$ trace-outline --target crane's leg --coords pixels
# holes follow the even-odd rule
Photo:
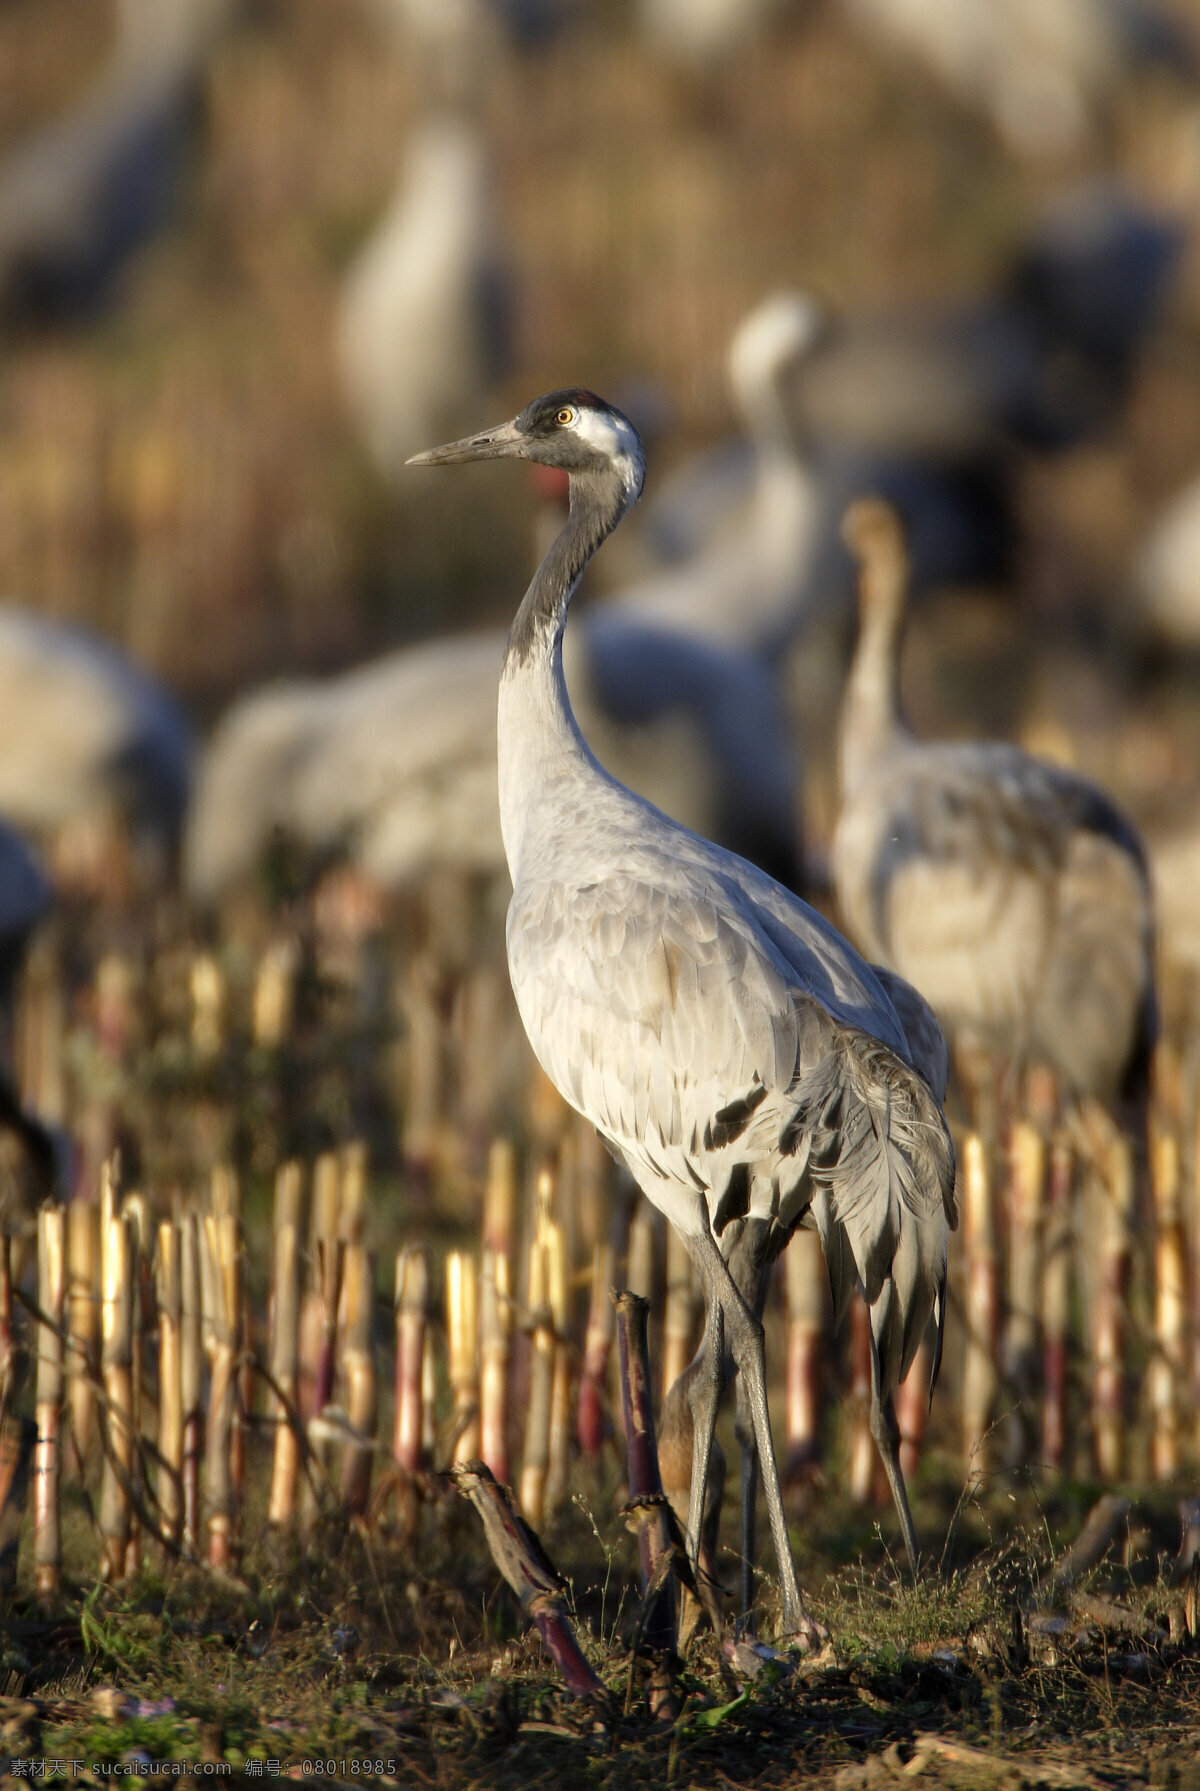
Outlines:
[[[699,1365],[689,1385],[689,1401],[693,1424],[693,1445],[686,1546],[694,1569],[699,1576],[705,1500],[716,1421],[725,1379],[725,1347],[723,1314],[720,1302],[710,1296],[707,1303],[704,1337],[695,1360]]]
[[[757,1486],[759,1463],[752,1416],[747,1405],[744,1378],[739,1374],[736,1382],[737,1414],[735,1431],[739,1444],[741,1463],[741,1506],[740,1510],[741,1588],[740,1613],[743,1622],[749,1621],[754,1601],[754,1576]]]
[[[871,1361],[872,1365],[871,1384],[870,1429],[877,1446],[889,1484],[900,1525],[906,1553],[914,1581],[920,1578],[919,1553],[904,1478],[899,1459],[900,1437],[892,1396],[881,1397],[878,1354],[872,1337]]]
[[[796,1579],[771,1432],[766,1391],[763,1327],[742,1297],[710,1232],[688,1239],[704,1277],[710,1305],[720,1307],[725,1335],[740,1377],[744,1377],[746,1406],[759,1455],[781,1586],[784,1634],[791,1638],[802,1638],[812,1645],[820,1640],[822,1632],[805,1610]],[[692,1503],[696,1501],[696,1488],[692,1488]]]

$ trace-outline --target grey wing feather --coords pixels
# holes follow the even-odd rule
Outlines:
[[[751,1209],[774,1221],[780,1245],[812,1202],[839,1309],[857,1280],[873,1308],[886,1388],[907,1368],[945,1275],[945,1228],[954,1222],[953,1151],[934,1094],[908,1061],[870,1034],[833,1018],[747,916],[691,890],[685,899],[624,874],[578,889],[526,886],[510,911],[509,956],[518,1003],[547,1074],[599,1128],[680,1230],[694,1230],[698,1212],[687,1190],[702,1187],[718,1230],[724,1195],[744,1184]],[[904,1279],[903,1293],[881,1299],[895,1263]],[[885,995],[881,997],[882,1023],[899,1025]],[[802,954],[802,941],[792,939],[792,960]]]

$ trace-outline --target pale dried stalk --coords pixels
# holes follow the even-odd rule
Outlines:
[[[1066,1442],[1066,1406],[1072,1236],[1071,1206],[1074,1181],[1074,1155],[1069,1139],[1061,1132],[1052,1141],[1049,1158],[1042,1296],[1043,1384],[1041,1452],[1043,1463],[1054,1472],[1063,1467]]]
[[[421,1421],[422,1451],[425,1461],[432,1461],[437,1438],[436,1404],[437,1374],[434,1331],[432,1325],[427,1325],[424,1335],[421,1366]]]
[[[436,961],[426,952],[413,957],[400,999],[407,1027],[403,1107],[402,1152],[407,1168],[419,1191],[427,1192],[434,1180],[441,1109],[443,1026],[438,1001],[440,974]]]
[[[930,1411],[929,1393],[933,1362],[931,1338],[927,1333],[922,1339],[905,1378],[898,1386],[895,1397],[895,1414],[900,1437],[899,1460],[906,1481],[910,1481],[918,1469]]]
[[[662,1347],[662,1389],[664,1394],[674,1383],[690,1361],[694,1348],[698,1301],[691,1257],[681,1236],[673,1227],[668,1227],[666,1243],[666,1298],[664,1312]]]
[[[466,1252],[450,1252],[446,1264],[446,1303],[449,1373],[453,1402],[455,1439],[451,1458],[454,1465],[477,1459],[479,1455],[478,1309],[475,1263]]]
[[[252,1007],[252,1034],[255,1045],[273,1051],[281,1048],[292,1032],[296,976],[299,964],[299,947],[291,937],[274,940],[264,952],[256,975]]]
[[[354,1140],[343,1146],[340,1163],[339,1234],[348,1244],[362,1244],[364,1234],[368,1160],[366,1144],[361,1140]]]
[[[467,1142],[470,1160],[476,1166],[493,1125],[500,1101],[504,1054],[496,1049],[512,1009],[507,980],[496,964],[484,963],[476,966],[461,984],[455,1014],[458,1045],[458,1103],[461,1128]]]
[[[1103,1165],[1104,1202],[1101,1211],[1101,1235],[1099,1241],[1098,1284],[1094,1308],[1092,1402],[1096,1464],[1102,1479],[1118,1479],[1122,1473],[1124,1434],[1124,1330],[1131,1250],[1131,1232],[1135,1187],[1132,1148],[1128,1139],[1118,1135],[1110,1141]]]
[[[67,1099],[64,1053],[66,1029],[66,988],[56,948],[51,938],[45,934],[35,939],[27,954],[21,979],[14,1052],[22,1098],[47,1124],[62,1125],[67,1117]]]
[[[142,1444],[143,1363],[145,1330],[153,1303],[152,1266],[152,1230],[148,1203],[140,1193],[132,1192],[123,1198],[120,1210],[131,1226],[134,1273],[132,1328],[133,1336],[131,1371],[131,1417],[135,1444],[131,1469],[132,1503],[129,1540],[126,1548],[125,1577],[132,1578],[141,1567],[141,1521],[139,1513],[144,1504],[145,1484],[144,1468],[145,1454]]]
[[[102,1373],[106,1400],[103,1426],[105,1453],[98,1522],[101,1538],[101,1578],[118,1579],[124,1575],[131,1524],[130,1494],[134,1439],[132,1412],[133,1309],[135,1266],[133,1229],[127,1217],[111,1217],[102,1240]]]
[[[39,1319],[37,1328],[36,1411],[37,1438],[34,1474],[34,1545],[37,1595],[51,1598],[59,1589],[61,1578],[60,1479],[61,1471],[61,1413],[63,1393],[63,1348],[62,1325],[65,1291],[66,1223],[62,1206],[47,1206],[38,1213],[38,1293]]]
[[[961,1401],[961,1436],[965,1463],[968,1473],[985,1474],[989,1464],[989,1431],[998,1385],[997,1361],[1000,1320],[1000,1291],[994,1202],[987,1155],[982,1136],[971,1131],[964,1141],[961,1154],[961,1206],[966,1279],[966,1330]]]
[[[341,1194],[341,1172],[337,1154],[331,1151],[320,1154],[314,1166],[312,1196],[312,1227],[314,1242],[337,1239],[339,1233]]]
[[[1155,1318],[1156,1354],[1150,1371],[1150,1392],[1153,1421],[1152,1466],[1155,1479],[1169,1480],[1180,1467],[1180,1396],[1186,1364],[1186,1333],[1187,1313],[1186,1256],[1180,1200],[1180,1172],[1178,1142],[1172,1133],[1154,1139],[1151,1158],[1151,1179],[1156,1221],[1155,1271]]]
[[[233,1559],[234,1488],[230,1470],[230,1453],[234,1418],[238,1315],[240,1310],[240,1253],[237,1218],[229,1211],[205,1216],[204,1244],[213,1266],[218,1299],[213,1310],[213,1352],[208,1406],[204,1472],[204,1492],[208,1526],[207,1564],[218,1571],[228,1569]]]
[[[374,1438],[377,1407],[377,1383],[372,1338],[374,1261],[360,1241],[346,1245],[343,1274],[342,1303],[343,1371],[345,1377],[347,1418],[352,1429],[364,1438]],[[368,1508],[373,1451],[371,1445],[348,1442],[342,1465],[342,1502],[349,1516],[362,1516]]]
[[[276,1224],[273,1242],[273,1288],[271,1354],[272,1381],[278,1390],[271,1485],[268,1509],[268,1523],[283,1527],[294,1519],[302,1444],[297,1430],[298,1340],[300,1289],[299,1237],[296,1222],[289,1220]]]
[[[576,1200],[581,1248],[589,1253],[602,1241],[611,1240],[614,1201],[612,1185],[613,1161],[594,1127],[580,1115],[575,1118],[576,1157]]]
[[[100,1308],[99,1285],[99,1212],[95,1200],[74,1200],[67,1210],[68,1285],[66,1311],[69,1348],[67,1359],[67,1391],[71,1430],[78,1469],[81,1476],[91,1447],[95,1416],[94,1377],[99,1365]]]
[[[818,1233],[802,1229],[795,1231],[784,1256],[787,1306],[786,1427],[787,1439],[785,1475],[791,1478],[804,1473],[819,1460],[823,1353],[828,1337],[828,1280]]]
[[[1188,1266],[1190,1281],[1191,1361],[1190,1372],[1192,1409],[1195,1414],[1192,1447],[1193,1458],[1200,1456],[1200,1075],[1193,1082],[1193,1123],[1189,1212],[1191,1251]]]
[[[546,1233],[552,1184],[548,1171],[542,1171],[538,1179],[538,1222],[530,1249],[527,1299],[530,1331],[529,1391],[519,1498],[522,1514],[536,1529],[544,1515],[548,1469],[556,1342],[549,1302],[549,1267]]]
[[[337,1155],[329,1151],[318,1158],[313,1179],[314,1280],[316,1300],[307,1303],[301,1314],[301,1344],[310,1373],[312,1417],[319,1416],[333,1400],[337,1361],[337,1329],[345,1245],[339,1235],[341,1175]],[[313,1444],[313,1458],[327,1481],[331,1465],[334,1443],[326,1436]],[[315,1487],[311,1478],[304,1483],[301,1502],[301,1520],[307,1528],[316,1517]]]
[[[226,990],[224,973],[217,959],[212,954],[200,953],[193,959],[190,981],[192,1004],[192,1045],[201,1057],[215,1057],[223,1048]]]
[[[182,1487],[183,1509],[183,1536],[186,1549],[193,1555],[198,1551],[200,1528],[200,1487],[203,1440],[202,1390],[204,1357],[203,1344],[200,1238],[196,1214],[186,1213],[179,1222],[180,1280],[181,1284],[180,1377],[183,1426]]]
[[[656,1271],[656,1213],[647,1200],[639,1197],[630,1224],[628,1245],[627,1276],[628,1290],[653,1303]]]
[[[298,1240],[302,1228],[303,1206],[303,1174],[301,1164],[294,1159],[281,1164],[276,1176],[274,1191],[273,1224],[276,1229],[284,1225],[291,1225],[296,1231]]]
[[[585,1457],[594,1458],[601,1450],[609,1428],[604,1391],[615,1331],[615,1313],[611,1297],[615,1266],[615,1253],[612,1243],[606,1240],[595,1244],[593,1249],[589,1311],[585,1336],[577,1425],[580,1448]]]
[[[180,1543],[183,1517],[183,1433],[184,1429],[182,1387],[182,1292],[180,1236],[178,1226],[170,1220],[159,1223],[156,1280],[159,1338],[158,1456],[157,1497],[161,1527],[169,1542]]]
[[[1005,1375],[1027,1409],[1013,1412],[1006,1447],[1006,1465],[1013,1470],[1026,1462],[1030,1446],[1030,1424],[1028,1412],[1036,1388],[1038,1362],[1040,1265],[1045,1169],[1045,1146],[1042,1136],[1031,1124],[1020,1120],[1013,1125],[1010,1143],[1008,1313],[1003,1349]]]
[[[419,1245],[399,1252],[396,1265],[396,1304],[395,1413],[392,1455],[398,1467],[411,1477],[424,1463],[424,1365],[432,1276],[430,1252]]]
[[[876,1446],[870,1430],[871,1360],[870,1314],[864,1300],[857,1295],[851,1300],[850,1319],[851,1367],[850,1397],[851,1433],[849,1473],[851,1498],[856,1504],[867,1505],[873,1501],[877,1466]]]
[[[479,1274],[479,1408],[480,1456],[498,1482],[507,1483],[509,1476],[508,1431],[508,1381],[510,1358],[511,1315],[508,1256],[485,1246]]]
[[[136,975],[131,960],[118,952],[110,951],[100,959],[95,972],[95,1022],[97,1039],[105,1056],[113,1061],[120,1061],[126,1054],[133,1031]]]
[[[515,1149],[510,1139],[496,1138],[489,1149],[483,1208],[482,1237],[484,1247],[511,1262],[514,1248],[514,1230],[517,1194],[517,1166]]]
[[[296,1160],[290,1160],[280,1166],[276,1173],[273,1207],[273,1235],[277,1236],[282,1227],[290,1225],[295,1233],[297,1263],[299,1259],[299,1242],[303,1227],[303,1202],[304,1186],[301,1166]],[[277,1272],[273,1246],[271,1291],[268,1304],[268,1349],[273,1353],[277,1327],[275,1304],[276,1300]],[[273,1423],[278,1423],[285,1415],[275,1388],[269,1384],[267,1396],[268,1416]],[[293,1410],[299,1410],[302,1400],[299,1383],[299,1364],[297,1360],[296,1383],[289,1396]],[[299,1329],[300,1295],[297,1288],[296,1299],[296,1316],[297,1338]]]
[[[6,1233],[0,1235],[0,1413],[10,1410],[15,1383],[16,1352],[13,1319],[12,1238]]]
[[[570,1358],[566,1341],[568,1322],[567,1270],[567,1242],[563,1227],[557,1220],[547,1217],[544,1236],[547,1270],[547,1290],[555,1342],[553,1365],[545,1504],[552,1513],[565,1497],[569,1477],[571,1385]]]
[[[35,1422],[19,1417],[6,1410],[0,1418],[0,1599],[7,1599],[14,1590],[17,1574],[19,1542],[37,1433]]]

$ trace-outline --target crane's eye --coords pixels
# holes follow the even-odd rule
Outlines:
[[[576,421],[576,414],[575,410],[569,407],[562,407],[556,413],[555,421],[559,426],[567,426]]]

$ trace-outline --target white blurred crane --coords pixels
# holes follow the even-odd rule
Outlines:
[[[638,0],[638,19],[643,36],[652,44],[684,63],[717,68],[723,59],[755,41],[794,7],[794,0]]]
[[[500,369],[504,336],[504,275],[491,208],[488,155],[483,137],[465,118],[446,113],[421,123],[410,137],[402,176],[393,199],[345,275],[337,311],[336,350],[346,402],[367,453],[382,476],[392,478],[418,444],[477,403]]]
[[[1200,646],[1200,479],[1193,479],[1170,500],[1145,533],[1134,558],[1131,582],[1138,608],[1133,620],[1172,646],[1191,652]]]
[[[822,488],[798,442],[785,402],[783,383],[811,355],[823,335],[825,320],[821,309],[806,293],[780,292],[759,303],[740,324],[730,343],[728,366],[733,397],[747,429],[752,450],[749,480],[734,459],[723,478],[711,460],[705,460],[698,504],[685,500],[687,468],[675,482],[674,519],[667,505],[667,528],[686,539],[687,557],[620,590],[611,601],[651,622],[743,646],[761,646],[795,624],[823,511]],[[693,518],[697,511],[706,519],[718,514],[726,526],[713,530],[710,519],[698,539]],[[722,504],[722,485],[745,499],[730,518],[728,497]]]

